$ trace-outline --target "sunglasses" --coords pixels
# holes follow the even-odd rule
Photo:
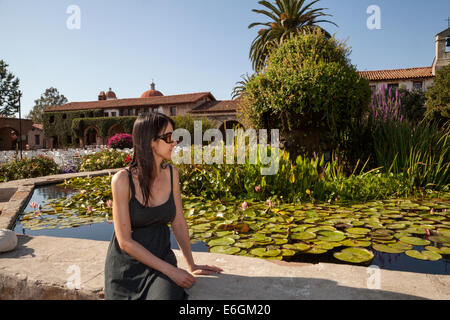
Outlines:
[[[168,144],[170,144],[174,142],[178,142],[176,140],[172,140],[172,133],[174,132],[169,132],[160,136],[157,136],[156,139],[160,139],[167,143]]]

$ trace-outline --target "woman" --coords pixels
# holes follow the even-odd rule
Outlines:
[[[113,198],[113,209],[114,231],[108,248],[105,265],[105,299],[187,299],[188,295],[183,288],[190,288],[195,281],[193,274],[210,274],[214,272],[221,273],[222,269],[216,266],[196,265],[192,256],[187,224],[183,214],[178,169],[170,164],[163,165],[162,160],[171,160],[171,154],[176,142],[170,139],[175,126],[172,119],[160,113],[152,113],[150,115],[140,116],[134,123],[133,136],[134,157],[129,167],[116,173],[113,177],[111,183]],[[167,224],[169,222],[189,268],[189,272],[177,267],[177,260],[170,246],[170,230]]]

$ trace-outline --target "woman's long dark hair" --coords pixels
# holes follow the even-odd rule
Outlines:
[[[150,186],[151,186],[156,177],[156,164],[152,148],[151,147],[151,142],[159,135],[164,132],[170,122],[175,131],[175,124],[173,120],[164,114],[157,112],[151,112],[150,114],[142,115],[138,117],[134,124],[132,133],[134,153],[129,168],[132,173],[136,173],[143,198],[144,204],[146,206],[152,192]],[[162,161],[161,166],[164,170],[165,166]]]

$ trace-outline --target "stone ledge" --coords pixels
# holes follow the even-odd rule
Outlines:
[[[225,271],[221,274],[216,274],[205,276],[196,276],[196,283],[187,290],[190,300],[255,300],[346,299],[351,300],[394,299],[398,300],[413,299],[450,299],[450,276],[380,270],[380,289],[368,289],[368,281],[374,271],[364,267],[339,264],[322,263],[316,264],[275,262],[254,258],[193,251],[194,261],[198,264],[218,265]],[[104,263],[109,242],[78,239],[18,235],[19,240],[18,247],[13,251],[0,254],[0,299],[102,299],[104,280]],[[71,267],[79,268],[81,284],[79,290],[70,289],[67,284],[73,274]],[[180,250],[174,250],[180,268],[186,269],[186,264]]]

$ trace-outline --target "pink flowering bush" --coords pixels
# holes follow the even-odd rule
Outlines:
[[[124,133],[120,133],[113,136],[108,140],[107,145],[107,146],[111,148],[118,149],[132,148],[133,146],[133,142],[132,135]]]

